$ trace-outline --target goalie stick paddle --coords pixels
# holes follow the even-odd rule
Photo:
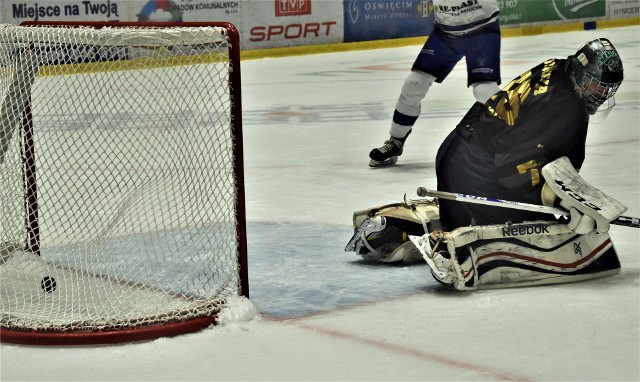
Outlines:
[[[418,196],[424,197],[428,196],[442,199],[463,202],[516,209],[549,214],[568,216],[569,212],[560,208],[511,201],[494,198],[483,197],[471,195],[453,193],[441,191],[431,190],[424,187],[418,187],[417,192]],[[640,228],[640,218],[625,216],[620,216],[609,223],[612,224],[636,228]]]

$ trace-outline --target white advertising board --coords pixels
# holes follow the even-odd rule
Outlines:
[[[638,17],[640,14],[640,0],[610,0],[608,4],[609,6],[609,18],[613,19],[622,18],[629,18]]]
[[[342,0],[247,0],[242,2],[242,24],[241,28],[242,48],[246,50],[336,43],[343,42],[344,28],[343,5]]]
[[[19,24],[24,21],[143,21],[204,22],[225,21],[233,23],[240,31],[242,50],[336,43],[342,42],[344,34],[343,1],[338,0],[97,0],[3,0],[0,3],[0,22],[14,24]]]

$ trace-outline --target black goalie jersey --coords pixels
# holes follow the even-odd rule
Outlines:
[[[439,149],[437,160],[438,188],[445,191],[505,199],[541,205],[540,191],[544,182],[540,169],[546,164],[562,156],[567,156],[575,168],[579,169],[584,161],[585,145],[589,116],[582,100],[575,91],[573,83],[565,70],[567,61],[562,59],[550,59],[514,79],[484,105],[476,103]],[[550,218],[534,213],[458,203],[445,202],[441,211],[445,224],[457,226],[473,224],[493,224]]]

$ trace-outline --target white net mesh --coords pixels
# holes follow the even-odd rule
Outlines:
[[[151,27],[101,28],[0,26],[0,302],[1,306],[0,327],[12,330],[40,330],[63,331],[118,329],[186,320],[214,314],[226,297],[239,294],[239,274],[237,224],[237,194],[234,151],[240,144],[232,134],[232,106],[229,79],[232,68],[225,29],[216,27],[157,28]]]

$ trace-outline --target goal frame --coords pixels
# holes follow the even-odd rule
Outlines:
[[[57,21],[24,21],[19,26],[80,27],[104,28],[133,27],[221,27],[226,30],[229,43],[229,61],[234,65],[228,76],[231,102],[230,116],[231,120],[231,138],[234,149],[232,162],[235,174],[236,206],[235,211],[237,244],[236,251],[239,268],[239,295],[249,298],[245,196],[244,179],[240,57],[240,37],[237,28],[230,22],[127,22]],[[40,330],[26,331],[13,330],[0,327],[0,342],[30,345],[85,345],[108,344],[148,340],[164,337],[169,337],[201,330],[217,323],[217,312],[211,315],[178,322],[173,322],[123,329],[95,331],[65,332],[52,332]],[[25,143],[23,147],[26,219],[25,224],[28,229],[27,247],[35,254],[39,256],[40,240],[38,217],[38,198],[34,147]],[[29,95],[22,118],[22,127],[25,141],[33,140],[34,128],[31,113],[31,99]]]

